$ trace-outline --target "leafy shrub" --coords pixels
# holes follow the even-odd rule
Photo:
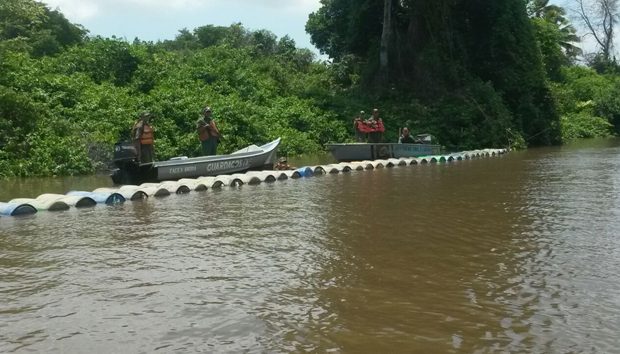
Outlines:
[[[593,116],[586,111],[581,112],[571,113],[561,117],[562,135],[564,140],[567,141],[583,138],[605,137],[611,135],[613,127],[607,120],[601,117]]]

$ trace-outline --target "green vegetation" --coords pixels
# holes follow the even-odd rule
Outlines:
[[[279,38],[267,30],[247,31],[240,23],[225,27],[208,25],[191,30],[182,29],[174,40],[155,43],[88,36],[85,29],[66,20],[63,15],[31,0],[5,0],[0,3],[0,176],[85,174],[107,166],[115,142],[126,137],[139,112],[147,110],[155,114],[156,150],[158,160],[180,155],[197,156],[200,148],[194,126],[203,105],[210,105],[223,135],[220,152],[229,152],[250,144],[283,137],[281,152],[288,154],[317,153],[326,142],[351,140],[351,118],[357,111],[381,108],[387,130],[386,139],[395,142],[399,126],[409,126],[413,132],[435,134],[448,149],[555,144],[570,139],[610,135],[620,131],[620,84],[617,64],[604,59],[594,60],[592,69],[574,64],[579,52],[574,31],[561,10],[542,1],[502,0],[469,0],[456,3],[446,0],[322,0],[322,7],[310,16],[306,27],[317,47],[333,59],[329,62],[318,62],[310,50],[297,48],[290,37]]]

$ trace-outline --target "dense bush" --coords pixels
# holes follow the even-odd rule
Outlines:
[[[563,140],[567,141],[582,138],[605,137],[614,134],[614,126],[617,127],[620,122],[620,102],[619,93],[620,83],[615,76],[597,74],[594,70],[582,67],[565,67],[562,74],[564,78],[562,82],[553,84],[552,89],[561,118],[562,136]]]
[[[230,152],[251,144],[263,143],[282,136],[281,153],[296,154],[318,152],[326,142],[346,140],[347,130],[336,114],[324,107],[331,91],[322,86],[329,76],[327,66],[309,60],[306,51],[298,51],[290,41],[280,45],[266,32],[254,34],[243,32],[257,44],[231,49],[226,43],[188,51],[167,51],[158,45],[138,42],[132,44],[116,39],[95,38],[50,57],[34,58],[24,51],[6,50],[1,65],[5,74],[0,79],[1,134],[3,175],[42,175],[87,173],[107,166],[114,142],[128,138],[129,130],[140,112],[149,111],[155,114],[156,154],[159,160],[180,155],[195,156],[200,153],[195,124],[204,105],[210,105],[223,135],[220,152]],[[235,31],[243,28],[235,26]]]

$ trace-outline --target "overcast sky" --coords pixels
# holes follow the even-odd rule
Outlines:
[[[81,24],[93,35],[100,35],[106,37],[116,36],[131,41],[136,37],[149,41],[154,41],[174,38],[180,29],[186,28],[190,30],[209,24],[227,26],[240,21],[246,28],[251,30],[266,29],[274,33],[280,38],[287,34],[294,39],[298,47],[309,48],[317,52],[310,42],[309,36],[305,32],[305,24],[310,13],[317,10],[320,6],[319,0],[41,0],[52,9],[59,9],[71,22]]]

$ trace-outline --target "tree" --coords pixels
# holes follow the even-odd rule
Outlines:
[[[525,2],[515,0],[496,0],[491,3],[483,0],[469,2],[463,9],[464,22],[467,41],[468,69],[484,81],[490,81],[498,91],[514,116],[513,121],[519,132],[523,132],[528,143],[534,145],[542,145],[560,142],[559,118],[549,89],[546,84],[545,75],[541,55],[536,43],[534,32],[527,15]]]
[[[68,73],[81,72],[87,73],[96,83],[101,83],[107,81],[111,82],[118,86],[123,86],[129,83],[142,60],[135,54],[135,48],[125,41],[114,37],[110,39],[104,38],[98,36],[91,39],[81,47],[74,47],[64,52],[60,56],[65,60]]]
[[[253,32],[251,36],[251,42],[256,52],[263,55],[267,55],[274,54],[277,49],[277,36],[271,32],[267,30],[259,30]]]
[[[380,46],[379,55],[379,76],[381,81],[385,82],[388,80],[389,60],[389,54],[391,47],[392,31],[393,33],[392,22],[392,6],[393,0],[384,0],[383,18],[383,22]]]
[[[607,62],[611,62],[613,58],[613,50],[615,34],[615,28],[618,21],[619,0],[573,0],[576,8],[574,10],[578,17],[586,28],[588,35],[592,36],[599,47],[602,59]]]
[[[530,144],[547,144],[559,141],[558,117],[546,83],[541,55],[523,0],[470,0],[466,1],[444,0],[322,0],[322,7],[310,16],[306,27],[314,44],[322,51],[334,59],[334,68],[341,74],[339,82],[345,83],[357,74],[362,76],[361,84],[378,88],[375,92],[384,95],[398,94],[412,96],[433,104],[442,100],[467,106],[459,110],[472,116],[459,120],[459,124],[476,124],[480,110],[469,110],[470,106],[483,106],[474,102],[491,101],[498,94],[512,116],[512,122],[519,132],[524,133]],[[560,59],[562,55],[559,29],[549,37]],[[367,85],[378,77],[384,85]],[[478,90],[482,83],[490,83],[491,89]],[[488,119],[499,121],[506,117],[487,115]],[[507,126],[503,124],[488,123],[487,127]],[[479,135],[494,134],[498,131],[489,130]],[[357,68],[359,72],[351,73],[350,68]],[[496,106],[495,112],[504,111]]]
[[[310,14],[305,30],[310,34],[311,41],[320,51],[336,61],[348,55],[354,55],[361,58],[378,57],[378,49],[383,26],[382,22],[384,11],[384,1],[376,0],[321,0],[322,7],[315,12]]]
[[[40,113],[37,108],[35,103],[25,94],[17,92],[10,88],[0,85],[0,150],[4,150],[5,152],[16,156],[25,152],[27,136],[36,128]]]
[[[216,45],[221,44],[226,35],[228,31],[228,27],[210,25],[194,28],[194,34],[197,38],[202,47],[205,48]]]
[[[190,32],[187,28],[182,28],[184,29],[179,30],[177,35],[176,35],[174,40],[167,40],[163,42],[163,46],[168,49],[173,50],[191,50],[196,49],[200,47],[200,45],[197,40],[196,36]]]
[[[576,30],[570,23],[566,16],[566,11],[561,7],[549,4],[549,0],[529,0],[527,6],[529,16],[534,27],[536,39],[540,48],[545,69],[549,78],[555,81],[560,81],[562,77],[561,67],[574,63],[582,52],[580,48],[575,45],[581,39],[576,35]]]
[[[0,4],[0,40],[8,40],[15,39],[19,37],[30,37],[33,31],[42,24],[46,17],[45,6],[37,2],[26,0],[3,0]]]
[[[40,3],[30,0],[7,0],[0,3],[0,41],[11,42],[18,42],[22,44],[21,48],[36,57],[55,54],[68,47],[83,42],[87,31],[80,26],[72,24],[58,11],[49,9]],[[15,48],[20,46],[12,46]]]
[[[531,18],[537,18],[554,25],[557,27],[558,37],[558,43],[569,61],[574,62],[578,56],[582,54],[582,50],[577,46],[575,44],[581,41],[574,26],[570,22],[566,15],[566,10],[562,7],[555,5],[550,5],[548,0],[528,0],[528,13]]]

